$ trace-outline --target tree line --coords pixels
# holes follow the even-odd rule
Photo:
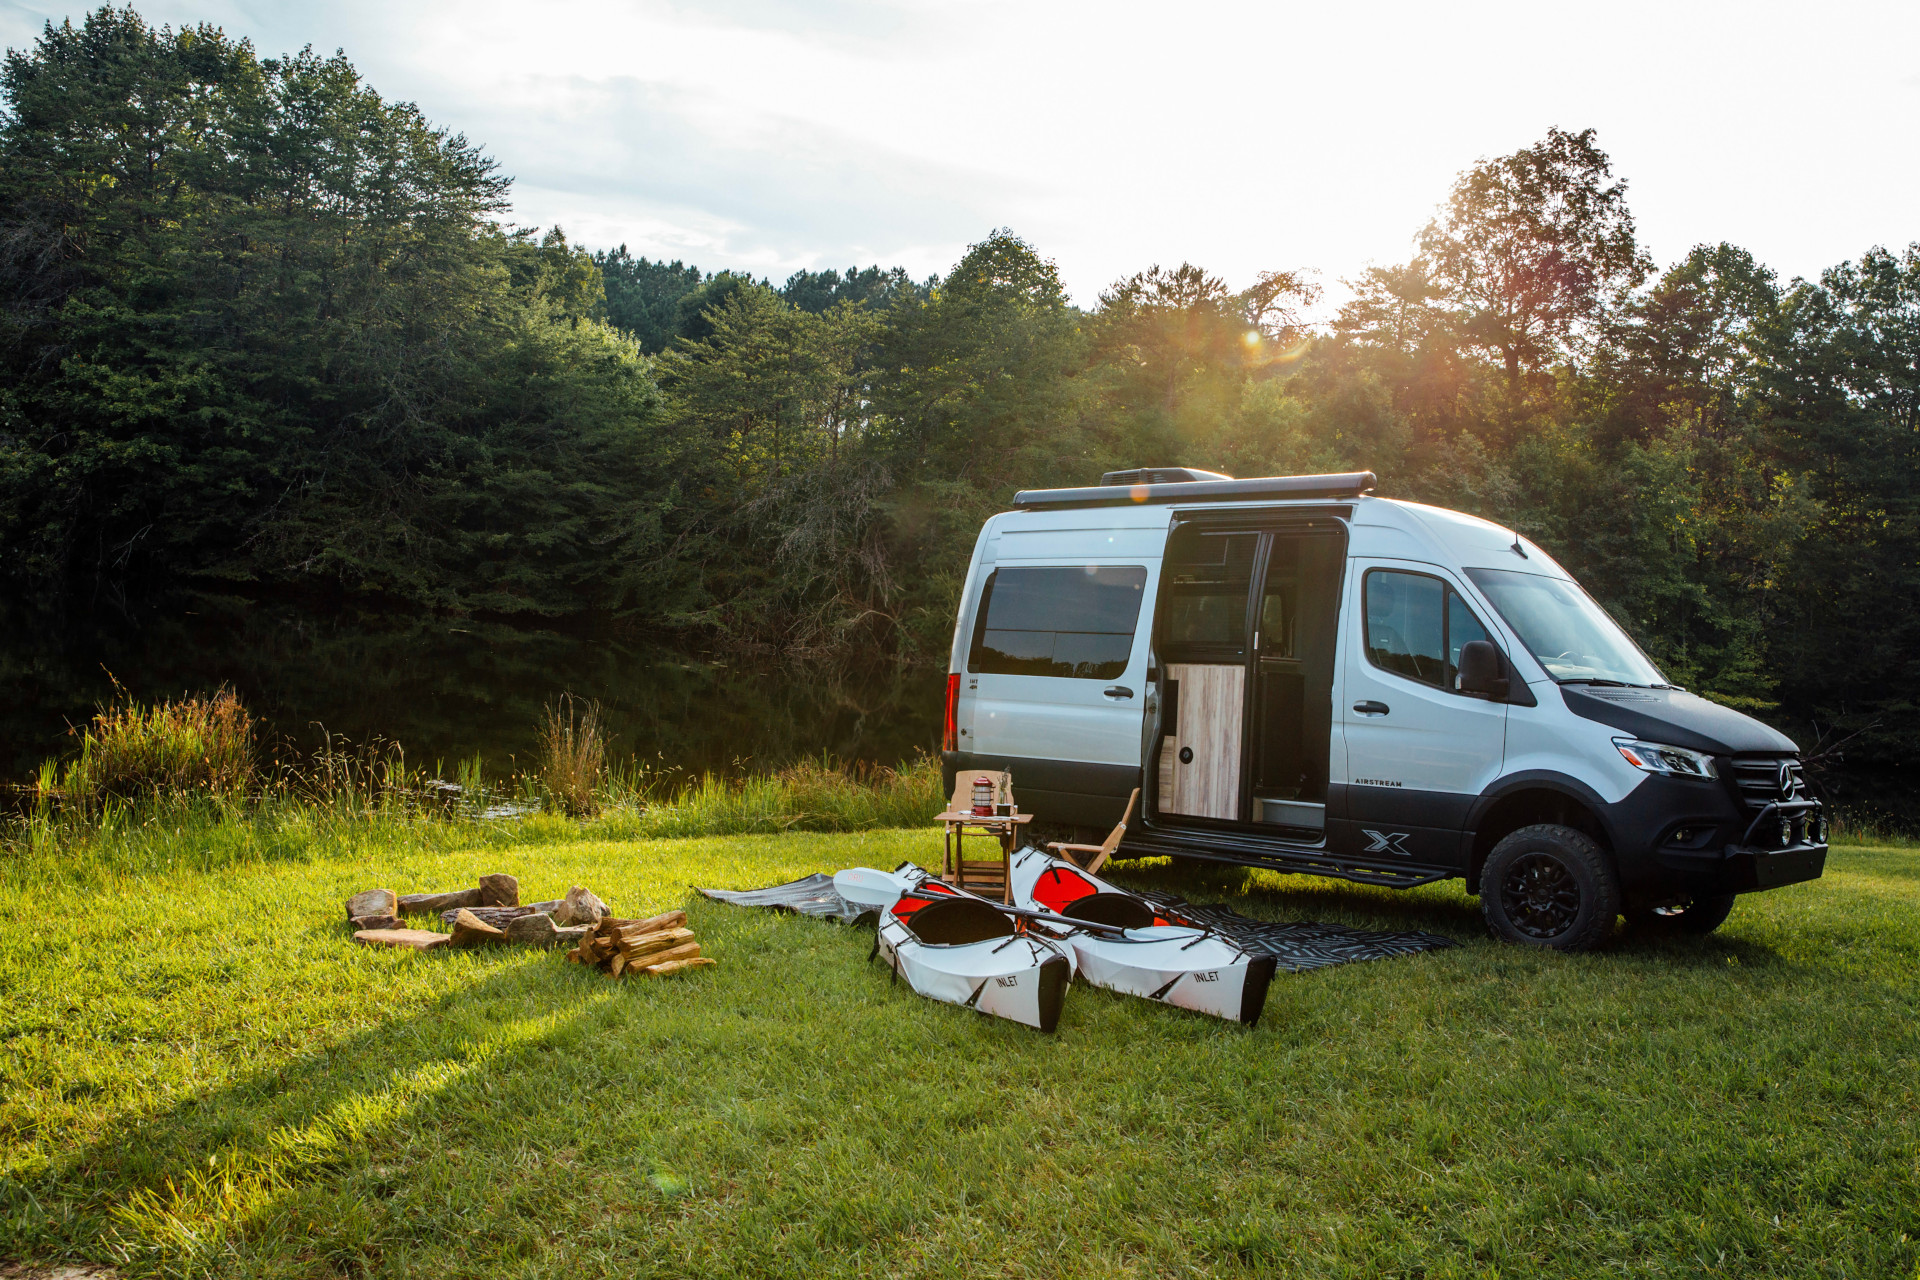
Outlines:
[[[1275,269],[1239,289],[1193,264],[1146,269],[1076,307],[1049,259],[1009,230],[995,230],[934,279],[880,267],[797,273],[782,284],[602,251],[505,225],[510,184],[477,146],[368,88],[343,56],[266,59],[212,27],[152,28],[130,10],[103,9],[7,56],[0,97],[0,547],[13,589],[52,597],[186,580],[357,593],[399,605],[502,616],[616,619],[795,654],[884,653],[912,663],[944,660],[958,587],[978,524],[1020,488],[1086,483],[1119,466],[1183,463],[1244,476],[1371,468],[1383,493],[1473,511],[1525,531],[1564,561],[1680,684],[1792,724],[1799,733],[1892,768],[1920,738],[1911,691],[1920,672],[1920,531],[1915,493],[1920,404],[1920,247],[1871,249],[1810,279],[1785,281],[1736,245],[1705,244],[1661,268],[1638,242],[1626,190],[1592,132],[1562,132],[1463,172],[1404,263],[1368,269],[1330,322],[1305,322],[1319,298],[1309,272]]]

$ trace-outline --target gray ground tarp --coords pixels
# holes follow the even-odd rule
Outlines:
[[[816,873],[802,879],[760,890],[736,891],[700,888],[699,892],[708,898],[740,906],[778,909],[805,915],[851,923],[859,918],[864,909],[849,903],[836,892],[832,876],[824,873]]]

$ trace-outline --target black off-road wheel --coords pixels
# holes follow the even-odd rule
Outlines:
[[[1611,860],[1591,838],[1566,826],[1543,824],[1521,828],[1502,839],[1489,854],[1481,874],[1481,908],[1488,925],[1500,939],[1523,945],[1572,952],[1594,950],[1607,940],[1622,906],[1622,890]]]
[[[1736,901],[1733,894],[1695,897],[1681,897],[1665,903],[1630,905],[1625,913],[1630,926],[1637,931],[1650,936],[1704,936],[1713,932],[1726,920]]]

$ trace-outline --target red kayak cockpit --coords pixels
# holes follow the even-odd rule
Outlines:
[[[945,886],[924,885],[900,896],[890,910],[922,943],[930,945],[961,945],[990,939],[1011,937],[1017,932],[1013,919],[987,902],[968,896],[961,896]]]
[[[1032,898],[1042,909],[1058,915],[1125,928],[1140,928],[1172,923],[1143,900],[1133,895],[1111,890],[1074,869],[1056,864],[1049,867],[1038,876],[1031,891]]]

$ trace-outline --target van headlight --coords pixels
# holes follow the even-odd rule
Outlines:
[[[1613,738],[1613,743],[1626,761],[1635,767],[1648,773],[1696,779],[1710,779],[1718,777],[1712,757],[1703,753],[1675,746],[1626,738]]]

